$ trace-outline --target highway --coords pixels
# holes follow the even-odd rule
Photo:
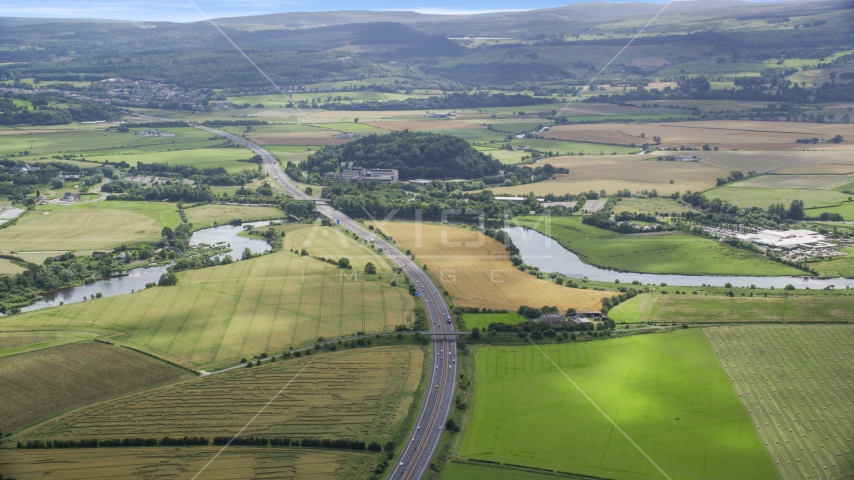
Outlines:
[[[392,466],[388,478],[393,480],[408,479],[419,479],[423,477],[439,445],[445,424],[454,402],[458,372],[456,336],[431,336],[433,347],[430,380],[426,386],[425,395],[415,424],[399,457]],[[317,202],[317,208],[319,212],[382,250],[406,275],[415,286],[428,314],[431,331],[454,333],[455,329],[450,310],[442,295],[423,270],[412,260],[382,238],[364,228],[357,222],[322,202]],[[207,127],[191,124],[195,128],[230,139],[245,146],[263,158],[264,170],[294,198],[311,201],[315,200],[295,186],[281,169],[275,157],[261,147],[242,137]]]

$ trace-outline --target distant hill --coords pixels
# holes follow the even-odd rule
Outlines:
[[[465,48],[444,37],[426,34],[400,23],[386,22],[377,23],[361,23],[295,30],[277,29],[250,31],[238,30],[230,33],[231,38],[244,49],[273,50],[318,50],[323,51],[337,49],[360,51],[385,52],[403,50],[402,54],[408,56],[455,56],[467,53]],[[225,38],[219,37],[214,43],[215,47],[226,49],[231,46]]]
[[[472,179],[496,174],[503,167],[499,161],[474,149],[464,140],[454,136],[422,132],[401,131],[383,135],[371,135],[338,147],[327,147],[310,156],[303,164],[303,168],[312,172],[323,173],[337,171],[341,162],[353,162],[353,165],[367,168],[385,168],[398,169],[400,180],[418,179],[452,179],[457,178]]]

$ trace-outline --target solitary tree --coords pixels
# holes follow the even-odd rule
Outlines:
[[[251,259],[253,255],[250,249],[248,247],[244,249],[244,250],[241,257],[243,261],[244,260]]]
[[[376,274],[377,270],[376,271],[376,267],[372,262],[368,262],[365,266],[365,273],[368,274]]]
[[[338,260],[338,263],[339,267],[347,269],[350,268],[350,263],[349,259],[343,257]]]

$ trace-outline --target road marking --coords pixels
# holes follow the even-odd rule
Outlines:
[[[529,342],[557,369],[606,419],[657,469],[667,480],[673,480],[664,471],[638,444],[603,410],[561,367],[547,354],[543,351],[541,347],[529,339]]]
[[[216,454],[210,459],[192,479],[195,480],[206,470],[230,444],[242,434],[244,430],[250,426],[258,416],[262,414],[270,404],[278,398],[308,366],[312,364],[313,358],[305,365],[258,411]]]

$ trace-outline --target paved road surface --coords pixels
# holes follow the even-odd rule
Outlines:
[[[419,479],[423,477],[438,447],[444,427],[454,401],[458,368],[455,336],[432,336],[433,346],[431,372],[430,378],[416,423],[399,458],[393,464],[389,479]],[[392,245],[363,227],[352,219],[320,201],[317,206],[319,212],[380,248],[399,266],[415,285],[425,305],[431,324],[431,332],[455,332],[449,307],[437,288],[418,265]],[[194,124],[198,129],[222,136],[245,146],[262,157],[265,171],[295,199],[314,200],[294,185],[282,171],[277,161],[269,152],[245,138],[222,131]]]

